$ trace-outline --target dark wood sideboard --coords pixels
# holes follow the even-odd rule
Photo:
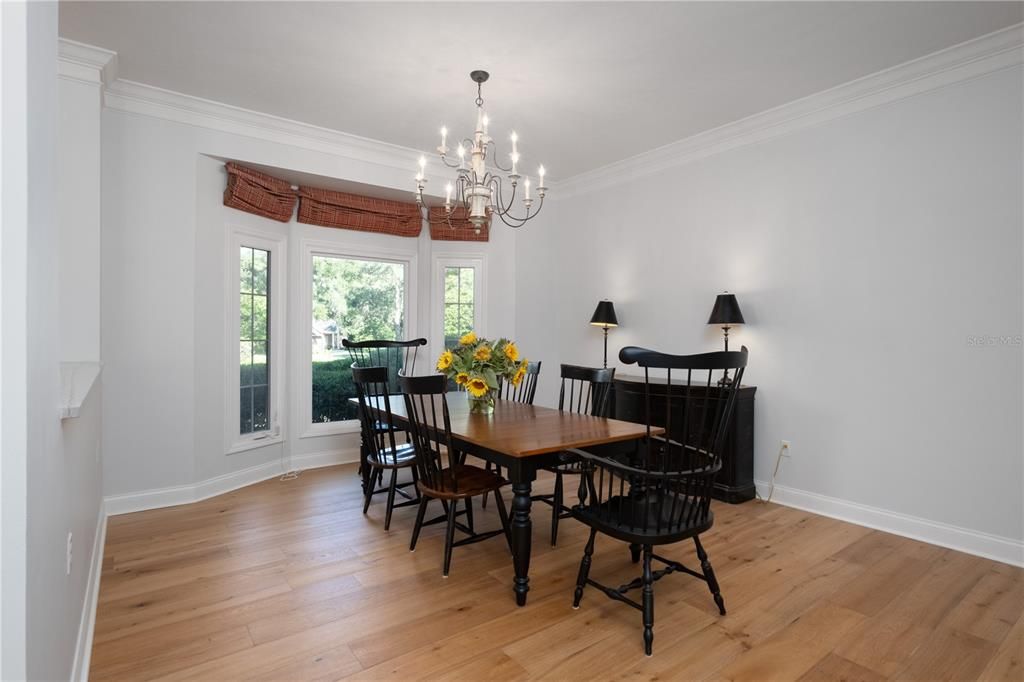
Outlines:
[[[722,469],[717,476],[712,495],[716,499],[730,503],[741,503],[755,498],[755,488],[753,476],[754,430],[754,400],[756,387],[743,385],[738,390],[732,423],[727,431],[722,459]],[[615,375],[611,414],[617,419],[640,423],[645,423],[644,400],[644,376]],[[654,416],[654,425],[664,426],[666,383],[665,378],[651,378],[651,410]],[[721,390],[713,385],[710,390],[715,391]],[[680,383],[673,379],[673,384]]]

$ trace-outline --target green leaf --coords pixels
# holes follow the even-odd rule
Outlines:
[[[485,380],[490,388],[494,389],[498,389],[498,382],[497,377],[494,370],[488,367],[489,368],[484,368],[482,373]]]

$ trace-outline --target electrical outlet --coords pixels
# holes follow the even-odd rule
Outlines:
[[[786,457],[791,457],[791,445],[790,441],[786,440],[782,440],[781,445],[782,455]]]
[[[66,553],[66,574],[70,576],[72,571],[73,551],[73,533],[69,532],[67,536]]]

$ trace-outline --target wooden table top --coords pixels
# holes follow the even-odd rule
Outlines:
[[[643,424],[576,414],[543,407],[497,399],[493,415],[470,414],[466,393],[453,391],[447,396],[453,436],[487,449],[504,453],[514,457],[526,457],[557,452],[563,450],[637,439],[647,434],[647,427]],[[398,421],[409,421],[403,396],[389,396],[391,411]],[[652,427],[651,434],[663,434],[664,429]]]

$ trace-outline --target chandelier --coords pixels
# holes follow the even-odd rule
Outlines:
[[[523,177],[518,172],[519,159],[518,138],[514,131],[510,133],[511,149],[508,166],[503,166],[498,160],[497,146],[488,131],[489,119],[483,108],[482,85],[489,77],[488,71],[476,70],[469,75],[478,87],[476,125],[473,137],[460,140],[456,149],[457,162],[449,158],[448,129],[441,127],[441,144],[436,149],[444,166],[457,171],[454,180],[447,183],[445,188],[444,221],[450,226],[453,213],[458,207],[462,208],[478,234],[483,226],[490,224],[492,216],[496,215],[508,226],[518,228],[541,212],[546,192],[544,166],[539,166],[537,173],[538,182],[535,191],[539,201],[534,212],[534,199],[531,195],[531,180],[529,176]],[[425,207],[423,192],[425,185],[426,157],[421,155],[416,180],[416,203],[429,219],[429,210]],[[517,210],[515,202],[520,179],[523,186],[522,207]],[[493,168],[488,167],[488,153],[492,156],[490,162]],[[511,189],[506,188],[506,179]]]

